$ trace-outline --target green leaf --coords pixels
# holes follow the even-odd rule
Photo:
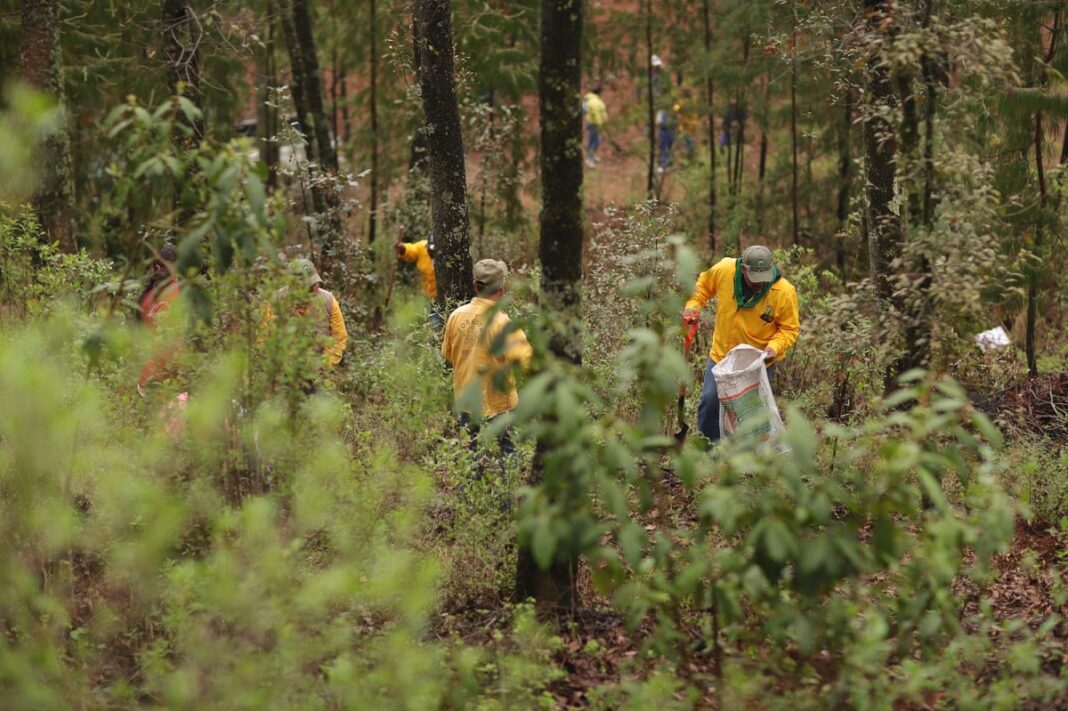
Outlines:
[[[620,546],[622,550],[624,558],[632,568],[637,568],[641,561],[644,555],[644,549],[647,542],[647,538],[644,531],[632,521],[629,521],[622,526],[618,534]]]
[[[535,530],[531,540],[531,551],[536,564],[543,570],[548,569],[552,564],[557,542],[551,526],[548,522],[542,522]]]

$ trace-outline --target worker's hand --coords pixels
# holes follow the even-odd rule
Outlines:
[[[405,248],[403,243],[399,240],[395,242],[394,247],[398,255],[399,256],[403,256],[405,252]]]
[[[683,323],[688,326],[700,320],[700,312],[695,309],[688,308],[683,311],[682,319]]]
[[[777,354],[774,348],[769,346],[764,350],[763,355],[765,361],[770,361],[774,359]]]

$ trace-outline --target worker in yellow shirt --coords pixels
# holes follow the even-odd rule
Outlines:
[[[433,260],[434,256],[434,247],[432,239],[409,243],[398,240],[394,245],[399,259],[410,262],[415,262],[416,269],[421,273],[423,293],[431,303],[430,320],[439,330],[445,321],[433,306],[438,294],[436,280],[436,274]]]
[[[682,97],[673,105],[673,109],[677,116],[679,133],[682,141],[687,161],[692,161],[694,157],[694,149],[695,141],[699,128],[699,116],[694,98],[693,88],[687,87],[682,90]]]
[[[291,271],[302,279],[311,294],[310,302],[297,308],[301,316],[311,316],[324,343],[324,353],[327,364],[331,367],[338,365],[344,356],[348,338],[347,331],[342,313],[337,300],[330,292],[322,288],[322,280],[312,262],[307,259],[296,259],[291,266]]]
[[[511,368],[516,364],[526,366],[532,355],[532,349],[523,331],[512,327],[510,319],[497,305],[503,297],[508,268],[502,261],[487,259],[474,264],[473,275],[476,297],[453,312],[447,322],[440,352],[453,369],[453,386],[456,405],[460,412],[460,424],[476,436],[482,423],[488,423],[518,406],[518,395]],[[501,433],[499,440],[501,451],[509,455],[516,450],[507,430]],[[473,394],[478,396],[475,408],[464,404]]]
[[[711,368],[736,346],[746,344],[762,349],[768,366],[769,379],[773,376],[774,365],[783,359],[787,350],[796,342],[800,330],[798,298],[795,287],[783,277],[775,265],[771,251],[765,246],[751,246],[738,258],[725,258],[700,275],[693,293],[686,305],[683,315],[683,323],[690,324],[700,319],[700,310],[714,297],[717,301],[717,311],[710,354],[698,407],[698,429],[712,442],[720,440],[719,421],[720,400]]]
[[[597,151],[601,143],[603,130],[607,120],[607,109],[605,103],[601,97],[603,86],[597,85],[583,97],[583,111],[585,115],[588,135],[586,165],[591,168],[595,168],[599,161]]]

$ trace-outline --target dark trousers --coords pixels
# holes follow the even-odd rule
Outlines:
[[[720,403],[717,386],[712,372],[715,362],[710,358],[706,366],[703,386],[698,406],[697,421],[699,431],[712,442],[717,442],[722,438],[719,425]],[[769,381],[773,382],[775,365],[767,367]]]
[[[461,413],[459,419],[459,424],[461,428],[466,430],[470,437],[470,442],[469,447],[473,452],[477,447],[477,442],[479,433],[484,425],[488,425],[494,422],[503,415],[499,415],[489,418],[483,422],[477,422],[473,420],[468,413]],[[497,438],[501,453],[505,455],[511,455],[515,454],[516,450],[515,444],[511,437],[510,429],[507,428],[499,434]]]

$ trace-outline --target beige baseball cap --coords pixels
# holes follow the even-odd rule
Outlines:
[[[508,267],[502,260],[484,259],[475,264],[473,270],[473,279],[481,288],[482,293],[493,293],[502,288],[508,273]]]
[[[772,253],[766,246],[754,245],[744,251],[742,257],[742,267],[749,279],[755,283],[764,283],[772,281],[774,277],[774,261]]]

